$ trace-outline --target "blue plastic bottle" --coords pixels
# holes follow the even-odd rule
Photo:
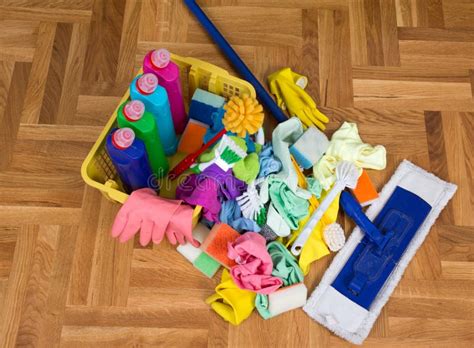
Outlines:
[[[120,129],[115,129],[107,136],[106,143],[106,149],[112,161],[123,184],[124,188],[127,193],[142,188],[149,187],[155,189],[157,188],[156,179],[152,172],[148,159],[145,145],[143,141],[135,137],[134,131],[130,128],[122,128]]]
[[[158,85],[158,78],[153,73],[148,73],[136,77],[130,85],[130,95],[132,100],[141,100],[145,105],[146,111],[151,112],[155,118],[158,129],[159,136],[166,155],[170,156],[176,153],[178,142],[172,118],[168,96],[166,91],[163,87]]]

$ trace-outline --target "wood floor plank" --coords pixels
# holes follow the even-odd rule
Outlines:
[[[0,335],[5,346],[14,346],[16,343],[19,326],[21,318],[21,312],[23,308],[27,291],[27,287],[30,277],[34,260],[34,250],[36,246],[38,235],[38,226],[32,225],[26,225],[18,235],[13,262],[13,267],[10,273],[4,298],[2,309],[0,313]]]
[[[113,221],[118,210],[119,206],[103,199],[100,206],[100,213],[96,233],[96,237],[92,262],[93,267],[91,271],[87,303],[92,306],[126,306],[128,301],[129,287],[130,265],[132,260],[133,246],[131,243],[122,244],[115,240],[111,240],[110,231]]]
[[[138,40],[140,17],[142,6],[142,2],[128,1],[125,6],[124,21],[122,31],[119,56],[117,70],[116,81],[123,82],[128,82],[132,80],[135,72],[135,59]]]
[[[352,106],[351,68],[349,17],[348,12],[335,10],[318,10],[319,46],[319,51],[320,57],[319,61],[320,69],[319,75],[320,85],[321,105],[326,106],[337,107]]]
[[[108,328],[82,327],[72,327],[64,326],[60,342],[62,347],[96,347],[97,344],[107,346],[122,346],[124,347],[132,345],[136,342],[142,342],[143,345],[154,346],[171,346],[192,347],[205,347],[207,342],[207,330],[177,329],[149,328],[110,327]]]
[[[0,19],[21,20],[52,22],[72,23],[79,22],[90,22],[91,11],[87,10],[72,10],[56,9],[53,11],[49,10],[51,9],[43,8],[21,7],[0,5]]]
[[[74,24],[71,35],[71,40],[69,50],[67,54],[67,59],[64,74],[64,78],[62,91],[58,106],[57,123],[60,124],[73,124],[80,92],[80,86],[79,82],[83,74],[84,64],[89,32],[89,25],[80,23],[81,24]]]
[[[11,62],[32,62],[38,37],[38,31],[39,23],[35,21],[27,21],[23,18],[22,20],[10,20],[8,19],[0,20],[0,60],[8,60]],[[2,11],[0,8],[0,16],[2,15]]]
[[[124,10],[125,5],[123,1],[114,0],[110,2],[102,0],[94,2],[89,34],[92,39],[87,41],[87,51],[85,61],[87,68],[83,72],[82,80],[85,82],[94,81],[105,81],[110,82],[115,81],[118,63],[119,52]]]
[[[474,152],[474,141],[472,137],[472,133],[474,129],[474,113],[442,112],[443,130],[445,141],[446,154],[448,171],[451,179],[459,185],[460,189],[458,195],[453,198],[453,205],[454,221],[456,225],[467,226],[474,227],[474,216],[470,213],[474,204],[472,197],[474,190],[474,185],[472,180],[473,164],[470,159]],[[452,135],[447,138],[446,134]]]
[[[63,86],[64,76],[70,43],[71,44],[72,24],[68,23],[59,23],[56,29],[46,84],[45,87],[45,95],[39,117],[39,123],[49,124],[53,124],[57,122],[57,117],[60,99],[63,91]]]
[[[42,106],[44,95],[46,88],[47,77],[52,53],[57,24],[53,22],[41,22],[38,31],[37,49],[33,58],[30,76],[28,82],[27,95],[26,93],[21,119],[21,123],[38,123]]]

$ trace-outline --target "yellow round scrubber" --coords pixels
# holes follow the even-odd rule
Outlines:
[[[223,119],[223,123],[226,129],[236,134],[241,137],[245,137],[247,133],[250,135],[254,134],[262,127],[264,118],[263,108],[254,97],[252,98],[246,94],[243,94],[242,97],[235,96],[230,99],[224,107],[226,111]]]

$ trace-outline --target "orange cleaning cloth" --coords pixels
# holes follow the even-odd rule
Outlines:
[[[361,175],[358,180],[357,186],[352,192],[355,197],[361,205],[361,206],[365,206],[369,205],[379,197],[379,195],[372,182],[366,170],[363,170]]]
[[[236,265],[235,261],[231,259],[227,256],[228,250],[228,243],[233,242],[241,235],[228,225],[224,223],[220,223],[214,225],[206,239],[201,245],[201,249],[210,256],[225,267],[229,269],[235,265]]]

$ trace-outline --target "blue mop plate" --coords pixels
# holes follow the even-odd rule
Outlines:
[[[370,306],[387,279],[397,264],[415,234],[428,215],[431,210],[431,206],[418,196],[398,186],[374,221],[375,226],[385,235],[390,232],[392,236],[382,249],[366,235],[358,245],[332,285],[338,291],[345,296],[366,309],[370,309]]]

